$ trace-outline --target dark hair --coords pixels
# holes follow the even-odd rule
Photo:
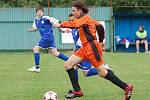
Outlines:
[[[72,14],[73,13],[69,14],[69,17],[75,16]]]
[[[88,7],[85,5],[86,4],[81,1],[76,1],[74,2],[73,2],[72,6],[77,8],[78,9],[82,10],[83,13],[87,14],[89,11]]]
[[[36,14],[38,10],[42,10],[44,13],[44,11],[43,7],[40,6],[36,8]]]
[[[141,29],[144,30],[144,26],[140,25],[139,28],[143,28]]]

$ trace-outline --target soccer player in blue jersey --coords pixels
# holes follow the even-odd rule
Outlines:
[[[29,32],[36,31],[38,30],[41,36],[41,38],[38,42],[33,49],[34,55],[35,66],[32,66],[34,67],[28,69],[29,71],[34,72],[40,72],[40,49],[48,49],[50,54],[52,54],[54,56],[66,61],[67,59],[68,61],[68,56],[67,58],[64,54],[57,51],[54,41],[53,29],[53,25],[54,25],[60,21],[52,17],[46,16],[44,16],[44,9],[42,7],[38,7],[36,10],[36,14],[37,16],[34,20],[32,28],[27,31]]]

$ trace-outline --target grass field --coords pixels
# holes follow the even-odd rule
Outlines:
[[[64,96],[67,91],[71,88],[71,85],[68,77],[63,67],[63,61],[53,57],[45,53],[41,54],[41,73],[32,73],[27,71],[27,68],[31,67],[34,63],[33,62],[33,57],[32,53],[0,53],[0,100],[42,100],[43,94],[49,90],[55,91],[58,95],[59,96],[59,100],[65,100]],[[150,59],[150,54],[118,53],[104,53],[104,58],[106,63],[109,63],[112,67],[114,71],[119,77],[127,82],[130,82],[134,84],[135,88],[134,87],[134,92],[131,100],[150,100]],[[124,100],[124,98],[123,91],[108,81],[104,80],[103,78],[99,78],[98,76],[89,77],[85,77],[83,76],[81,70],[79,73],[79,82],[84,92],[84,97],[75,99],[73,100]]]

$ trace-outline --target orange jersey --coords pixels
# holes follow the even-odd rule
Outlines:
[[[79,57],[83,60],[88,59],[92,64],[93,65],[96,67],[98,67],[100,65],[104,64],[104,62],[102,58],[102,49],[99,42],[97,41],[96,34],[96,26],[93,20],[93,19],[90,18],[90,16],[86,15],[78,19],[72,20],[74,21],[69,21],[69,22],[67,21],[62,23],[61,26],[62,27],[77,28],[78,28],[79,32],[80,39],[82,44],[82,46],[79,50],[74,53],[75,55]]]
[[[86,43],[90,41],[97,40],[96,37],[96,32],[95,23],[93,23],[93,19],[90,18],[90,16],[86,15],[78,19],[76,19],[72,21],[66,21],[62,23],[61,22],[61,27],[77,28],[78,28],[79,32],[80,39],[83,46],[85,43]]]
[[[103,64],[104,64],[104,62],[102,56],[102,51],[101,47],[97,41],[98,40],[94,40],[93,43],[95,44],[95,48],[98,48],[93,51],[93,49],[90,43],[89,42],[84,45],[78,50],[73,54],[77,56],[79,57],[83,60],[84,60],[88,59],[94,67],[97,67]],[[97,52],[95,56],[94,52]],[[98,57],[97,56],[101,57],[98,59],[97,60]]]
[[[97,20],[93,20],[93,22],[95,25],[96,26],[100,25],[100,24]]]

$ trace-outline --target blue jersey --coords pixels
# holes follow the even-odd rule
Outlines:
[[[33,25],[33,28],[35,28],[39,30],[41,37],[47,38],[51,38],[49,37],[53,36],[53,26],[52,25],[59,22],[60,21],[52,17],[47,16],[43,16],[41,17],[35,18]]]
[[[81,46],[81,42],[79,36],[78,29],[72,29],[72,34],[74,42],[75,49],[79,49]]]
[[[32,27],[39,30],[41,37],[40,41],[36,44],[42,48],[55,48],[54,38],[53,31],[53,24],[55,24],[59,22],[60,21],[52,17],[47,16],[43,16],[41,17],[35,18],[34,23],[33,21],[33,26]]]

